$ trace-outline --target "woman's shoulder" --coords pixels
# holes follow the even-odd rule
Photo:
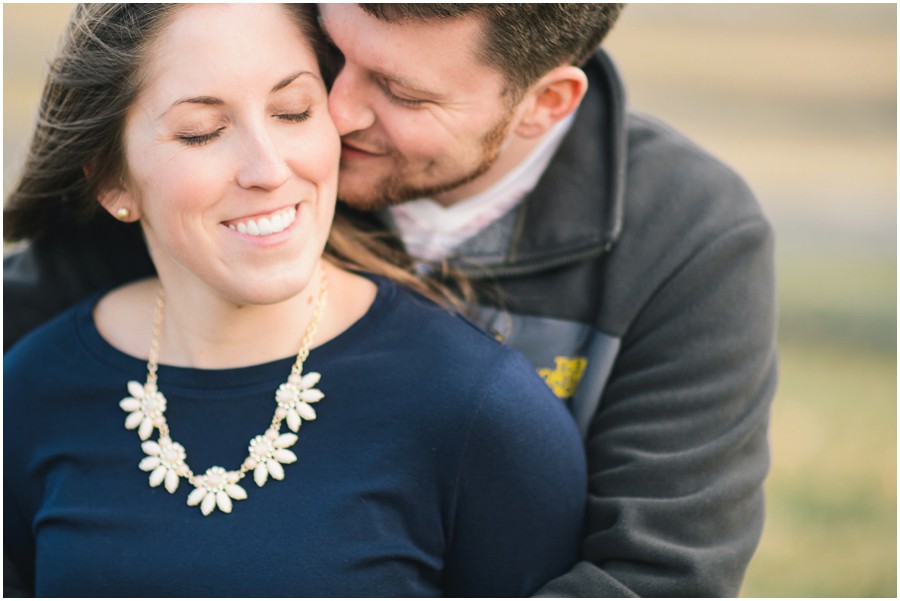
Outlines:
[[[77,336],[76,329],[77,318],[96,303],[99,293],[95,293],[87,297],[38,326],[18,340],[4,355],[5,370],[11,365],[25,364],[36,361],[43,362],[49,359],[48,354],[57,348],[70,348]]]
[[[508,419],[534,419],[571,420],[563,404],[556,398],[523,355],[514,349],[501,343],[464,317],[446,310],[399,286],[391,285],[390,313],[381,324],[374,340],[392,351],[392,374],[413,381],[433,395],[432,399],[445,399],[459,409],[469,407],[482,413],[482,419],[504,421]]]
[[[93,293],[23,337],[4,354],[4,386],[7,393],[24,386],[26,390],[36,388],[45,389],[65,373],[77,370],[81,373],[96,362],[89,360],[107,348],[97,343],[103,339],[99,334],[103,323],[111,323],[112,319],[127,318],[127,306],[138,301],[134,291],[148,285],[148,279],[111,289],[107,288]],[[132,326],[121,330],[130,331]],[[48,374],[57,374],[53,378]]]
[[[425,362],[435,362],[435,373],[458,370],[471,375],[473,370],[480,371],[483,365],[502,360],[511,351],[459,313],[441,306],[398,284],[385,280],[378,280],[379,290],[372,312],[382,316],[373,325],[379,329],[377,340],[389,345],[400,355],[411,360],[420,366]]]
[[[90,313],[90,308],[95,304],[99,294],[92,294],[24,336],[4,354],[4,395],[6,399],[5,408],[11,407],[17,399],[39,399],[44,391],[53,391],[65,386],[68,375],[77,370],[84,345],[81,333],[81,323]]]
[[[494,351],[502,347],[497,340],[490,336],[466,317],[452,308],[441,306],[399,283],[377,276],[370,276],[378,286],[378,293],[374,308],[381,304],[388,305],[393,309],[391,317],[395,320],[394,327],[401,326],[401,332],[408,330],[417,330],[421,334],[415,338],[425,341],[436,342],[434,336],[443,341],[458,339],[474,344],[485,350]]]

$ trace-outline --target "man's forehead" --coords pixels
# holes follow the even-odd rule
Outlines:
[[[447,21],[409,19],[401,22],[386,22],[366,13],[355,5],[342,4],[334,5],[320,5],[320,23],[324,32],[345,57],[389,78],[401,85],[436,92],[445,88],[443,77],[447,76],[483,73],[497,70],[484,64],[477,56],[482,39],[481,20],[475,16],[464,16]]]

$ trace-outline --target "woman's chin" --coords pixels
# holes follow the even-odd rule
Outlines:
[[[246,305],[267,306],[274,305],[291,300],[304,293],[307,287],[298,285],[292,286],[284,285],[286,286],[271,286],[246,292],[242,295],[236,298],[238,302],[234,304]]]
[[[304,270],[300,276],[294,273],[288,275],[280,274],[265,275],[258,273],[245,277],[238,281],[233,281],[226,285],[212,286],[219,296],[232,304],[240,306],[255,305],[264,306],[273,305],[291,300],[302,294],[312,285],[318,281],[314,276],[314,270]]]

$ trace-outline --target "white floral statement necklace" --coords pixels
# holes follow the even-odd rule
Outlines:
[[[165,301],[164,290],[160,288],[156,304],[152,338],[145,385],[133,380],[127,383],[129,396],[119,401],[120,408],[129,413],[124,426],[130,430],[137,429],[146,456],[138,465],[142,471],[149,472],[149,483],[152,488],[163,484],[169,493],[175,494],[183,477],[195,488],[187,497],[187,506],[199,506],[203,515],[208,517],[216,508],[225,513],[231,513],[234,500],[245,500],[248,492],[237,483],[251,470],[257,487],[262,487],[270,476],[278,481],[284,478],[283,464],[294,463],[298,458],[289,448],[298,441],[297,434],[281,432],[282,421],[286,420],[289,429],[296,433],[304,420],[316,420],[316,412],[312,405],[325,397],[316,387],[321,377],[317,372],[303,373],[303,364],[307,358],[326,302],[327,279],[323,268],[319,295],[295,362],[287,381],[280,385],[275,394],[276,407],[271,424],[264,434],[254,437],[249,444],[247,457],[238,470],[228,471],[219,466],[210,467],[203,475],[196,475],[188,465],[185,448],[171,438],[165,415],[167,400],[157,386],[157,364]],[[158,441],[149,440],[155,430],[159,431]]]

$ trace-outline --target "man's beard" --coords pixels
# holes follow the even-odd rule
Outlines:
[[[393,154],[394,167],[389,175],[374,183],[369,194],[345,195],[338,181],[338,198],[356,209],[367,211],[375,211],[408,201],[421,198],[432,198],[440,194],[454,189],[472,181],[487,172],[496,161],[506,137],[513,115],[511,111],[498,121],[499,122],[481,137],[481,154],[477,164],[471,169],[461,175],[457,174],[446,180],[416,185],[407,181],[411,166],[409,161],[397,153]],[[427,166],[419,171],[428,170]]]

